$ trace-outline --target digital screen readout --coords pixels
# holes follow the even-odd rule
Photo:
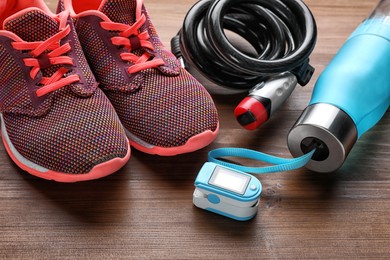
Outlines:
[[[249,182],[250,182],[250,176],[245,175],[228,169],[217,166],[214,170],[214,171],[209,181],[209,184],[228,190],[239,194],[242,195],[244,194]]]

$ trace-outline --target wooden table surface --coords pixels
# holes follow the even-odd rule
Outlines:
[[[262,176],[263,191],[258,214],[252,221],[239,222],[195,208],[192,203],[193,183],[198,171],[207,158],[207,152],[214,148],[230,146],[246,147],[284,157],[290,157],[286,142],[288,132],[310,99],[312,89],[317,77],[352,31],[367,16],[378,1],[366,0],[306,0],[315,16],[318,28],[318,42],[311,58],[312,64],[316,69],[313,79],[305,88],[297,87],[292,96],[272,120],[259,130],[248,132],[237,124],[232,114],[234,107],[243,95],[227,95],[214,89],[213,96],[220,115],[220,133],[214,144],[194,153],[172,157],[161,157],[144,154],[133,149],[130,161],[124,168],[109,177],[94,181],[70,184],[65,184],[42,180],[29,175],[16,167],[0,144],[0,259],[117,259],[122,258],[145,259],[285,259],[323,258],[340,259],[371,258],[390,258],[390,113],[386,114],[379,124],[363,136],[355,146],[343,167],[335,173],[321,174],[304,169]],[[164,43],[168,46],[170,39],[179,30],[185,14],[196,0],[146,0],[145,4]]]

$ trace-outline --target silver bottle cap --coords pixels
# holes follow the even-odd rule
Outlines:
[[[341,167],[350,151],[355,143],[358,135],[356,127],[352,119],[343,111],[335,106],[323,103],[318,103],[307,107],[290,131],[288,137],[288,146],[291,153],[294,157],[300,156],[310,151],[317,146],[317,150],[313,156],[311,161],[305,166],[309,169],[318,172],[331,172],[336,170]]]

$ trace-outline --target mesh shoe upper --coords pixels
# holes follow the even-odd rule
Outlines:
[[[135,138],[146,145],[162,147],[177,147],[185,145],[190,138],[208,131],[216,133],[218,129],[218,115],[212,99],[206,90],[186,71],[180,68],[176,58],[168,51],[164,47],[160,40],[144,6],[136,6],[140,1],[130,0],[108,0],[102,2],[98,10],[90,11],[86,13],[81,12],[76,17],[76,29],[88,60],[94,73],[106,94],[112,103],[131,138]],[[149,37],[147,40],[153,48],[143,48],[133,34],[127,38],[137,48],[131,48],[130,53],[139,57],[147,53],[150,57],[147,61],[162,60],[160,65],[132,73],[128,71],[135,63],[121,59],[121,53],[130,51],[127,47],[113,44],[112,39],[122,34],[118,31],[103,29],[102,22],[108,22],[132,26],[140,20],[136,20],[137,7],[146,18],[138,32],[147,32]],[[64,8],[70,1],[60,2],[59,9]],[[74,1],[73,5],[80,4],[84,1]]]
[[[31,8],[7,20],[4,25],[4,31],[0,31],[0,59],[3,65],[0,71],[0,107],[8,140],[23,158],[39,166],[54,172],[78,174],[88,173],[96,166],[115,158],[125,158],[129,153],[127,140],[122,126],[113,107],[102,91],[98,88],[94,77],[89,68],[84,56],[71,19],[64,14],[56,17],[52,17],[41,10],[35,8]],[[31,58],[30,52],[13,48],[14,42],[39,42],[44,41],[59,32],[60,19],[66,19],[65,23],[71,28],[69,34],[60,41],[59,46],[69,43],[72,49],[66,55],[72,58],[74,65],[57,65],[43,66],[35,78],[31,78],[31,69],[22,62],[26,59]],[[35,91],[44,87],[42,82],[43,77],[50,77],[62,67],[66,68],[65,78],[73,74],[78,76],[79,80],[41,97],[35,96]],[[42,57],[37,57],[40,63]]]

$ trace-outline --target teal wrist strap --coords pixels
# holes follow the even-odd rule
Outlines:
[[[208,160],[217,164],[241,171],[249,173],[257,174],[261,174],[277,172],[288,171],[300,168],[305,166],[311,159],[315,151],[314,150],[300,157],[289,159],[277,157],[252,150],[243,148],[221,148],[210,151],[208,155]],[[252,167],[244,166],[220,160],[223,157],[236,157],[256,160],[268,163],[273,165],[269,166],[259,167]]]

